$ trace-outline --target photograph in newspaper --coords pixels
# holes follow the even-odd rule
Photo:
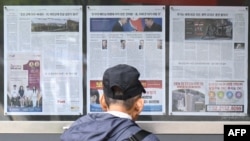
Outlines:
[[[26,53],[22,54],[8,54],[8,73],[7,80],[8,78],[7,89],[7,112],[42,112],[43,107],[42,103],[42,92],[40,82],[40,65],[41,55],[39,54],[29,54]]]
[[[227,40],[232,40],[233,26],[231,20],[232,19],[197,19],[191,18],[193,19],[186,18],[185,21],[185,40]]]
[[[78,19],[66,19],[55,18],[51,19],[45,18],[33,18],[35,19],[31,19],[31,31],[34,32],[79,32],[79,23]]]
[[[90,18],[90,31],[93,32],[133,32],[131,31],[138,32],[162,32],[162,18],[156,18],[158,17],[150,18],[144,18],[138,17],[140,18],[129,17],[129,16],[125,18],[117,18],[119,17],[111,18]]]
[[[137,68],[140,73],[141,82],[146,90],[146,93],[142,95],[145,101],[145,105],[142,114],[147,115],[161,115],[166,113],[165,108],[165,62],[165,6],[90,6],[87,11],[87,59],[88,63],[87,72],[87,112],[103,112],[99,104],[96,100],[99,96],[103,94],[102,85],[102,76],[104,71],[109,67],[119,64],[128,64]]]
[[[202,92],[198,91],[204,89],[204,84],[201,82],[176,82],[174,83],[175,85],[174,89],[172,92],[172,111],[175,112],[179,112],[177,111],[184,112],[205,112],[205,96],[204,92]]]
[[[6,6],[4,9],[4,54],[5,63],[4,80],[5,85],[4,90],[5,95],[4,99],[5,103],[4,107],[5,115],[78,115],[83,113],[83,105],[82,62],[82,7],[80,6]]]
[[[241,7],[219,7],[213,6],[205,8],[201,6],[172,6],[170,9],[170,38],[169,87],[169,115],[189,115],[198,116],[202,115],[215,116],[247,116],[247,102],[248,96],[247,86],[248,50],[247,45],[248,47],[248,8],[243,6]]]

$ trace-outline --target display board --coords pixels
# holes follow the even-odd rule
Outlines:
[[[4,115],[76,115],[83,114],[82,70],[82,6],[4,6],[4,80]]]
[[[165,12],[166,8],[163,6],[87,6],[87,64],[90,64],[87,68],[87,90],[92,90],[87,92],[87,107],[88,112],[102,112],[100,104],[90,100],[95,96],[98,101],[99,95],[103,93],[102,88],[102,76],[104,71],[109,67],[119,64],[128,64],[137,68],[140,73],[141,82],[146,90],[146,94],[141,95],[145,101],[145,105],[141,115],[165,115],[165,101],[166,97],[165,88],[165,60],[166,56],[165,51]],[[98,95],[94,96],[94,89]]]
[[[247,86],[248,70],[248,32],[242,32],[248,30],[248,7],[182,6],[171,6],[169,10],[170,17],[168,22],[170,26],[169,35],[169,47],[162,41],[166,41],[165,32],[167,26],[165,22],[166,6],[86,6],[87,22],[87,69],[82,66],[82,26],[82,6],[4,6],[4,26],[5,30],[4,35],[5,45],[4,60],[4,115],[18,115],[22,116],[29,115],[46,115],[67,116],[72,115],[79,116],[91,112],[102,112],[99,103],[91,104],[91,89],[96,89],[99,96],[102,92],[101,80],[103,71],[110,66],[121,63],[133,65],[141,72],[142,82],[148,92],[142,97],[146,100],[141,120],[146,120],[154,116],[163,121],[176,115],[191,116],[190,119],[205,115],[214,116],[247,116],[248,103]],[[83,75],[87,75],[87,86],[82,85]],[[114,26],[123,22],[122,31]],[[165,67],[168,53],[169,50],[169,65]],[[150,21],[153,25],[154,29],[149,26]],[[82,74],[82,69],[86,69],[86,73]],[[87,105],[83,105],[85,98]],[[87,107],[86,113],[82,112]],[[170,81],[168,86],[166,80]],[[164,69],[169,66],[169,70]],[[83,87],[87,89],[85,93]],[[165,75],[169,71],[168,76]]]
[[[3,25],[4,33],[1,51],[2,61],[0,66],[2,70],[0,86],[2,95],[0,99],[0,128],[0,133],[60,133],[79,117],[90,112],[101,112],[98,104],[91,104],[91,88],[97,89],[99,93],[102,93],[100,82],[103,71],[109,66],[119,63],[126,63],[136,66],[142,73],[142,82],[149,92],[143,97],[148,101],[142,114],[137,121],[139,125],[156,133],[189,134],[223,134],[223,125],[228,123],[239,124],[250,124],[248,94],[248,78],[249,74],[248,63],[248,42],[249,38],[248,33],[249,28],[248,19],[249,10],[247,6],[237,7],[209,7],[205,8],[200,6],[192,7],[155,5],[139,6],[79,6],[18,6],[4,5]],[[210,36],[208,30],[208,23],[226,21],[230,23],[224,32],[219,32],[219,26],[215,26],[217,31]],[[146,23],[148,19],[153,20],[161,26],[161,31],[145,31]],[[112,25],[121,18],[126,18],[125,31],[112,31]],[[37,88],[36,99],[34,103],[32,98],[28,98],[34,90],[30,90],[33,86]],[[219,100],[221,90],[225,91],[232,90],[232,101],[228,99],[230,95],[226,93]],[[220,72],[213,71],[213,77],[206,74],[209,66]],[[12,89],[22,86],[25,90],[16,91],[11,94]],[[210,90],[216,90],[215,96],[210,100]],[[213,60],[203,60],[209,54]],[[122,50],[122,44],[125,39],[126,47]],[[240,89],[241,94],[240,99],[236,89]],[[10,98],[19,93],[19,97],[14,99]],[[27,98],[20,98],[27,92]],[[200,130],[205,126],[209,128],[206,130]],[[203,24],[195,24],[201,20]],[[198,56],[195,61],[189,61]],[[108,9],[112,10],[105,13]],[[200,16],[204,13],[207,15]]]
[[[228,7],[190,6],[170,6],[170,32],[169,77],[169,114],[174,115],[204,115],[211,116],[215,115],[222,116],[247,116],[248,104],[248,89],[247,85],[248,77],[248,7]]]

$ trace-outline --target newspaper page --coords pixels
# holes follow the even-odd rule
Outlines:
[[[248,93],[247,89],[248,57],[248,7],[240,7],[192,6],[170,6],[170,67],[169,90],[169,115],[187,115],[228,116],[246,116],[247,112],[247,105]]]
[[[165,47],[165,6],[87,6],[87,60],[88,64],[87,71],[87,112],[103,112],[98,101],[100,95],[103,94],[102,87],[102,77],[105,70],[109,67],[119,64],[128,64],[137,68],[140,73],[140,80],[147,92],[142,96],[145,101],[145,105],[142,114],[147,115],[160,115],[165,114]]]
[[[4,115],[77,115],[82,114],[83,110],[82,73],[82,6],[4,6],[4,90]]]

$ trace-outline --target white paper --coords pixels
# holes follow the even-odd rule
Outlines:
[[[208,115],[243,116],[247,114],[247,97],[248,93],[247,89],[248,57],[248,7],[232,7],[193,6],[170,6],[170,58],[169,101],[169,114],[174,115]]]
[[[88,63],[87,72],[87,112],[102,112],[100,104],[95,102],[98,96],[91,98],[90,95],[90,88],[98,90],[99,95],[103,94],[102,87],[102,77],[105,70],[109,67],[119,64],[128,64],[137,68],[140,73],[140,79],[147,92],[143,97],[145,100],[145,105],[142,114],[147,115],[158,115],[165,114],[165,63],[166,65],[165,58],[166,57],[165,50],[165,6],[87,6],[87,59]],[[152,32],[145,31],[145,18],[152,18],[154,21],[162,27],[156,26]],[[115,24],[120,18],[127,18],[126,23],[123,27],[124,31],[116,31],[121,29],[114,27]]]
[[[78,115],[83,113],[82,71],[82,6],[4,6],[4,67],[4,94],[5,103],[4,107],[5,115]],[[16,98],[12,93],[15,84],[17,89],[24,87],[23,97],[21,97],[19,92]]]

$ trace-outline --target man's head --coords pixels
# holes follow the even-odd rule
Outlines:
[[[102,48],[107,48],[107,40],[102,40]]]
[[[122,25],[125,25],[127,22],[127,18],[120,18],[120,20],[119,20]]]
[[[144,46],[142,45],[144,45],[144,40],[140,40],[140,45]]]
[[[154,22],[152,18],[145,18],[144,21],[145,21],[145,25],[149,28],[151,28],[151,26],[152,26]]]
[[[126,41],[124,40],[120,40],[121,44],[121,48],[124,49],[125,49],[126,45]]]
[[[127,113],[131,116],[133,120],[135,120],[143,109],[144,101],[141,97],[142,93],[146,92],[139,79],[140,74],[137,69],[131,66],[124,64],[120,64],[113,67],[108,68],[104,73],[103,78],[103,87],[104,95],[101,96],[100,101],[101,104],[104,111],[112,110],[115,111],[119,111]]]

